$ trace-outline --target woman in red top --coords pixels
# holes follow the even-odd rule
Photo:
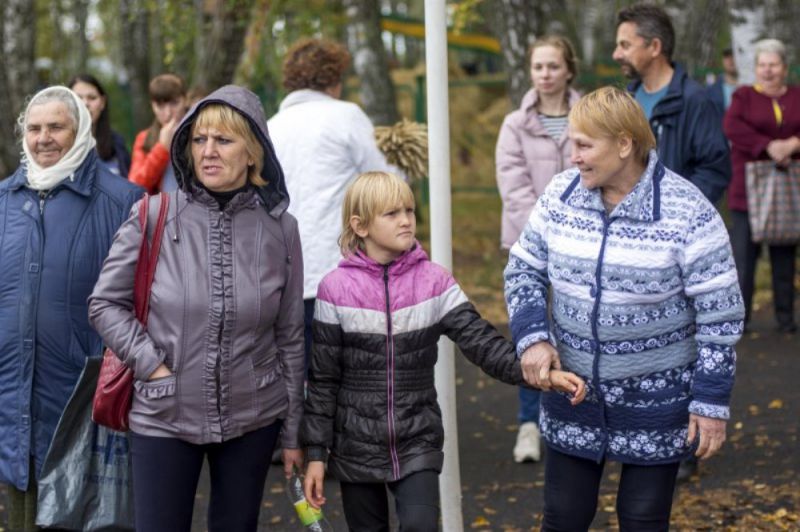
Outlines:
[[[172,138],[178,124],[187,110],[187,93],[185,81],[175,74],[162,74],[152,79],[149,85],[149,94],[155,119],[151,126],[137,135],[134,143],[132,160],[128,178],[129,180],[153,193],[163,190],[172,191],[177,189],[177,182],[170,164],[169,149]]]
[[[788,63],[784,43],[774,39],[766,39],[756,43],[755,54],[756,82],[755,86],[742,86],[734,92],[731,105],[724,118],[724,131],[732,145],[733,176],[728,192],[728,202],[732,219],[731,241],[746,310],[745,324],[750,319],[756,263],[762,246],[752,241],[748,213],[745,174],[745,163],[761,160],[771,160],[780,165],[787,165],[790,160],[800,158],[800,87],[787,85]],[[772,269],[772,283],[775,311],[779,332],[796,332],[793,309],[796,245],[770,245],[769,250]]]

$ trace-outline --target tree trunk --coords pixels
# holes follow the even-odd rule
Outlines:
[[[720,14],[727,8],[726,0],[706,0],[700,1],[688,2],[683,11],[680,21],[676,21],[676,27],[683,29],[676,43],[675,56],[681,60],[690,76],[698,67],[709,67],[713,65],[716,58],[714,57],[716,36],[721,26],[722,18]]]
[[[731,19],[731,36],[735,59],[739,72],[739,83],[749,85],[755,83],[754,54],[753,44],[764,36],[764,5],[757,5],[747,2],[732,0],[729,2]]]
[[[518,107],[524,95],[530,87],[528,48],[535,38],[538,18],[535,14],[539,11],[538,0],[498,0],[494,3],[496,22],[493,26],[501,43],[503,60],[508,76],[508,93],[514,107]]]
[[[344,5],[348,20],[347,28],[349,47],[352,53],[355,70],[360,79],[360,98],[365,111],[375,125],[392,125],[399,120],[394,85],[390,76],[387,57],[381,34],[379,4],[373,0],[345,0]]]
[[[28,0],[4,0],[0,9],[0,49],[4,58],[0,64],[0,145],[0,180],[8,176],[19,166],[21,147],[17,139],[15,125],[16,119],[23,110],[26,98],[33,93],[36,85],[36,74],[34,65],[36,33],[35,3]]]
[[[144,128],[151,122],[151,113],[144,111],[150,108],[149,102],[148,87],[151,76],[148,49],[144,44],[150,42],[149,31],[149,15],[145,4],[146,0],[119,0],[119,4],[121,31],[120,37],[121,41],[123,65],[129,85],[131,97],[131,106],[134,111],[133,116],[134,126],[137,131]]]
[[[199,34],[204,40],[202,59],[198,63],[194,78],[196,84],[212,90],[232,82],[243,52],[248,25],[255,0],[215,0],[207,13],[208,18],[204,28],[199,28]]]
[[[90,53],[90,45],[87,33],[87,26],[89,14],[89,0],[74,0],[74,14],[77,25],[77,30],[76,34],[78,55],[74,59],[74,71],[67,76],[68,78],[78,73],[82,73],[87,71],[87,66]]]

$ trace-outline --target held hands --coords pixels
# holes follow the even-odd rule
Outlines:
[[[690,413],[687,441],[690,445],[699,434],[699,443],[695,456],[701,459],[706,459],[714,455],[719,450],[726,439],[726,420],[711,418]]]
[[[323,461],[311,461],[308,465],[304,480],[304,493],[307,501],[312,508],[318,509],[325,504],[326,500],[323,494],[323,484],[325,473],[325,466]]]
[[[573,373],[559,370],[551,370],[549,378],[551,383],[552,389],[570,394],[570,403],[574,406],[582,402],[586,394],[586,389],[584,381],[579,377]]]
[[[556,349],[547,341],[542,341],[532,345],[525,350],[521,359],[521,366],[523,373],[523,377],[528,384],[544,391],[550,390],[552,386],[550,378],[551,374],[551,368],[561,370],[561,363]]]

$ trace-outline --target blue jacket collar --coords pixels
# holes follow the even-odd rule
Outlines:
[[[661,182],[665,174],[665,167],[659,160],[655,150],[651,150],[648,157],[648,164],[639,181],[623,200],[617,205],[608,218],[623,218],[645,222],[656,221],[661,218],[660,210],[661,196]],[[574,179],[560,197],[561,201],[572,207],[605,213],[605,209],[599,189],[588,189],[584,187],[578,173]]]
[[[61,181],[55,188],[66,188],[82,196],[89,197],[94,184],[97,156],[95,150],[91,150],[83,162],[78,168],[72,178],[67,178]],[[15,191],[27,186],[27,168],[23,163],[10,179],[9,189]]]
[[[683,107],[682,100],[684,92],[684,80],[688,79],[688,75],[682,66],[678,63],[670,63],[674,70],[672,78],[669,83],[667,92],[653,110],[653,114],[651,119],[661,115],[665,115],[680,112]],[[628,91],[634,95],[643,82],[640,80],[635,80],[628,85]]]

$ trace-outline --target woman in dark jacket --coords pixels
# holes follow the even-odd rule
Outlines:
[[[58,422],[88,358],[101,356],[103,342],[88,324],[86,299],[95,283],[116,231],[143,190],[111,174],[105,166],[98,164],[89,111],[78,96],[66,87],[50,87],[34,95],[20,120],[24,158],[16,172],[0,183],[0,324],[0,462],[0,482],[9,485],[9,530],[33,529],[37,503],[36,482]]]
[[[268,137],[263,110],[257,96],[241,87],[225,86],[200,101],[178,126],[170,150],[179,189],[169,195],[169,210],[152,291],[147,331],[135,320],[132,305],[135,266],[141,235],[136,206],[119,233],[90,300],[90,319],[108,345],[134,370],[135,388],[130,420],[137,530],[149,531],[189,531],[197,482],[204,459],[208,457],[211,479],[208,529],[230,531],[256,530],[264,484],[272,452],[280,433],[286,474],[303,462],[296,438],[302,410],[304,370],[303,335],[302,260],[296,222],[286,211],[288,198],[281,170]],[[159,199],[153,197],[150,212],[156,212]]]
[[[80,74],[71,79],[68,85],[84,102],[89,110],[92,120],[92,133],[96,141],[96,148],[100,161],[113,173],[122,177],[127,178],[131,162],[130,154],[121,135],[111,129],[109,111],[109,103],[107,94],[103,87],[95,77],[88,74]]]

